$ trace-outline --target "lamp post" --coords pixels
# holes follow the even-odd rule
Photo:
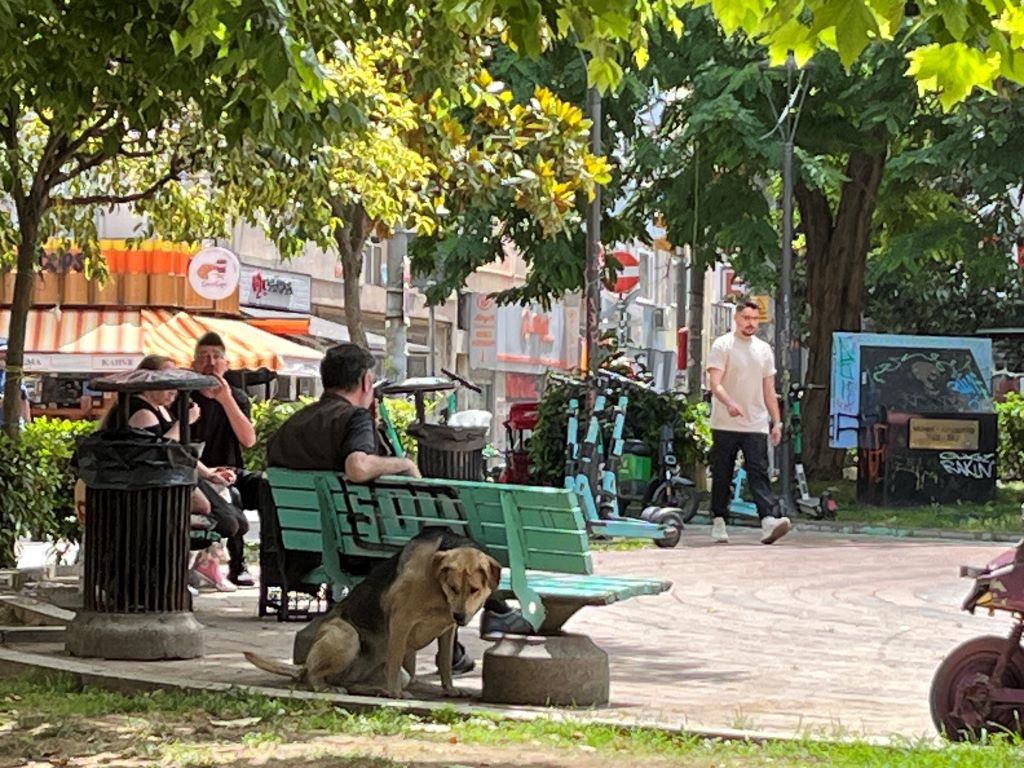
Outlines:
[[[600,274],[598,259],[601,247],[601,186],[596,184],[593,198],[588,205],[586,217],[585,284],[584,303],[587,370],[591,372],[597,369],[597,354],[601,295]],[[587,103],[587,112],[592,122],[590,138],[590,152],[595,155],[601,155],[601,96],[597,88],[592,87],[588,90]]]
[[[793,165],[794,141],[804,100],[807,94],[809,77],[807,69],[797,67],[793,53],[789,52],[784,67],[786,78],[786,100],[781,110],[777,108],[768,87],[768,98],[776,121],[774,127],[763,139],[778,133],[782,141],[782,225],[780,285],[776,305],[775,344],[783,372],[781,385],[782,419],[786,421],[789,411],[791,385],[801,381],[799,349],[793,340],[792,316],[793,228]],[[792,446],[788,439],[781,446],[779,463],[781,499],[788,512],[792,502]]]

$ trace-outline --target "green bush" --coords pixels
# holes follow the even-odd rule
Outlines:
[[[610,403],[614,403],[620,394],[627,394],[629,401],[623,431],[624,438],[643,440],[656,454],[659,446],[661,425],[675,422],[674,446],[680,466],[684,473],[691,475],[697,462],[706,460],[711,438],[706,405],[702,403],[691,404],[677,395],[625,387],[615,382],[608,393]],[[567,408],[569,400],[574,397],[585,403],[585,387],[582,380],[576,379],[571,383],[548,379],[540,405],[538,425],[530,440],[531,465],[540,483],[559,486],[564,478],[566,455]],[[579,439],[581,443],[586,430],[586,422],[581,422]],[[610,423],[604,431],[610,437]]]
[[[996,404],[999,437],[998,450],[998,465],[1001,480],[1024,480],[1024,395],[1012,392],[1007,394],[1004,401]]]
[[[26,425],[17,443],[5,435],[0,435],[0,520],[0,567],[14,567],[14,544],[19,537],[31,533],[35,538],[78,543],[81,533],[74,507],[74,488],[76,477],[70,465],[77,439],[93,431],[96,422],[40,418]]]
[[[403,449],[408,457],[415,460],[417,456],[418,444],[407,432],[408,427],[416,418],[415,403],[410,399],[398,397],[400,398],[384,398],[384,402],[391,420],[394,425]]]
[[[298,410],[313,401],[308,397],[293,401],[266,400],[254,402],[251,411],[251,418],[256,434],[256,442],[252,447],[243,450],[243,457],[245,468],[254,471],[264,471],[267,467],[267,449],[270,438],[287,419]]]

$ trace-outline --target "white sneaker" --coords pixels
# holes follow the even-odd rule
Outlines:
[[[725,519],[720,517],[713,518],[711,533],[712,539],[717,543],[728,543],[729,539],[726,527]]]
[[[782,537],[792,529],[792,523],[788,517],[777,518],[769,516],[762,519],[761,523],[762,529],[762,537],[761,542],[764,544],[770,544]]]

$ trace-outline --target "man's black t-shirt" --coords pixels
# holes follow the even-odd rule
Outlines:
[[[299,470],[332,470],[343,471],[348,456],[358,451],[373,455],[381,453],[373,418],[369,411],[355,406],[339,395],[325,393],[320,400],[305,407],[291,416],[271,438],[268,448],[268,465]]]
[[[208,467],[223,467],[243,468],[243,460],[241,446],[222,405],[214,399],[206,396],[199,392],[192,392],[192,399],[199,406],[200,416],[191,429],[191,440],[195,442],[204,442],[204,447],[200,460]],[[249,418],[251,411],[250,399],[244,391],[232,385],[231,390],[236,403],[244,414]]]

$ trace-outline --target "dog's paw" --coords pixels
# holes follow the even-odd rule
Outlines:
[[[474,692],[452,686],[453,687],[446,687],[442,689],[444,696],[451,698],[471,698]]]

